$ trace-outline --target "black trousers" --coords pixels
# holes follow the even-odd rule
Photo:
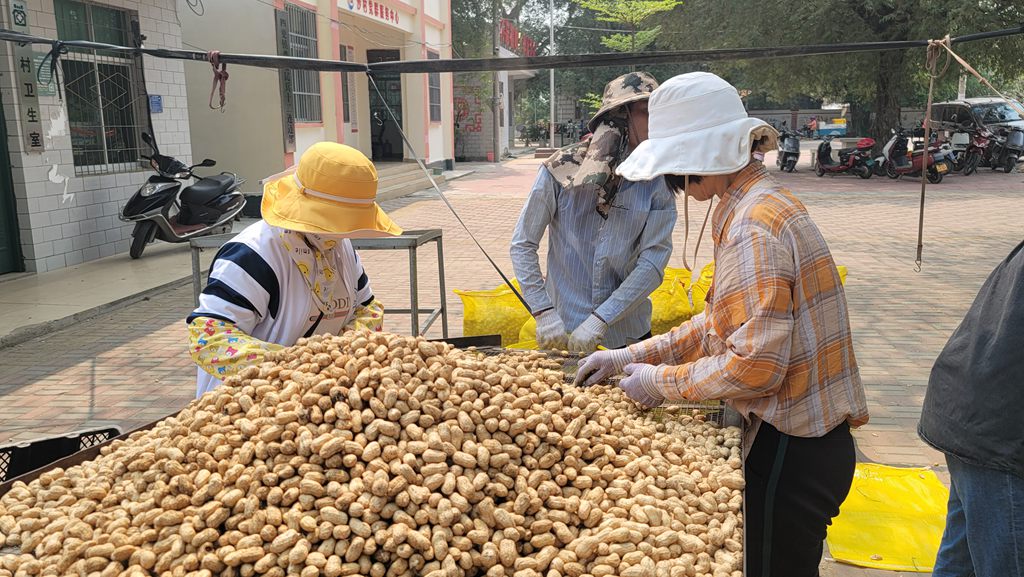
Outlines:
[[[744,550],[747,566],[745,577],[817,577],[827,528],[848,494],[853,478],[856,458],[853,438],[848,424],[844,422],[821,438],[802,438],[784,434],[763,421],[745,463],[746,489],[745,545]]]

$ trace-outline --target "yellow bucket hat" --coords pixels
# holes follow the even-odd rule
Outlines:
[[[273,226],[299,232],[360,238],[400,235],[402,231],[375,202],[378,184],[377,172],[371,161],[359,151],[351,147],[336,142],[318,142],[303,153],[297,166],[266,179],[261,207],[263,219]]]

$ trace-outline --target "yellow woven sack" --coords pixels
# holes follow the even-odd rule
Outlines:
[[[536,320],[534,317],[530,316],[522,326],[519,332],[518,337],[520,343],[531,342],[536,343]],[[521,347],[513,347],[517,349]]]
[[[899,468],[873,464],[859,463],[847,498],[827,533],[827,543],[831,555],[838,561],[859,566],[893,571],[932,572],[944,528],[949,492],[933,471],[923,468]]]
[[[519,333],[525,322],[530,318],[530,314],[508,286],[503,284],[497,288],[489,290],[453,290],[461,298],[463,306],[463,336],[501,335],[503,347],[519,342]],[[512,285],[520,291],[518,282],[512,278]]]
[[[714,260],[704,266],[700,273],[699,277],[694,281],[690,291],[690,297],[692,304],[692,315],[697,315],[704,311],[706,306],[706,297],[712,283],[715,267]]]
[[[691,317],[692,309],[688,294],[690,286],[691,273],[688,269],[667,267],[664,272],[664,278],[660,286],[652,292],[650,296],[653,307],[651,323],[652,335],[658,335],[667,332],[683,323]]]

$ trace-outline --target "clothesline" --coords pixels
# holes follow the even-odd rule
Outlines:
[[[429,73],[534,70],[668,63],[685,63],[782,58],[789,57],[872,52],[924,48],[930,44],[928,39],[918,40],[827,44],[774,47],[647,52],[580,54],[507,58],[483,58],[394,61],[368,64],[324,59],[271,55],[238,54],[218,52],[219,63],[268,68],[308,70],[331,72]],[[113,51],[171,59],[210,62],[211,53],[198,51],[160,48],[131,47],[79,40],[64,41],[0,29],[0,40],[22,44],[45,44],[51,46],[50,61],[58,58],[61,53],[71,48]],[[1024,24],[1018,27],[951,38],[949,43],[956,44],[1024,34]]]

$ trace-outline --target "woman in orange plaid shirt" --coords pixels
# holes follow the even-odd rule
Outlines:
[[[665,175],[669,183],[699,201],[720,198],[712,223],[716,271],[706,310],[672,331],[624,349],[598,352],[582,360],[576,383],[587,387],[620,372],[628,375],[619,383],[629,397],[647,408],[674,401],[724,400],[748,420],[748,436],[745,447],[746,507],[746,577],[816,577],[827,528],[849,491],[855,466],[855,450],[850,428],[867,423],[866,401],[853,350],[845,295],[827,243],[799,200],[769,176],[762,162],[764,152],[776,148],[777,132],[761,120],[748,117],[736,89],[714,74],[698,72],[677,76],[660,86],[650,97],[649,140],[637,147],[617,172],[629,180],[642,181]]]

